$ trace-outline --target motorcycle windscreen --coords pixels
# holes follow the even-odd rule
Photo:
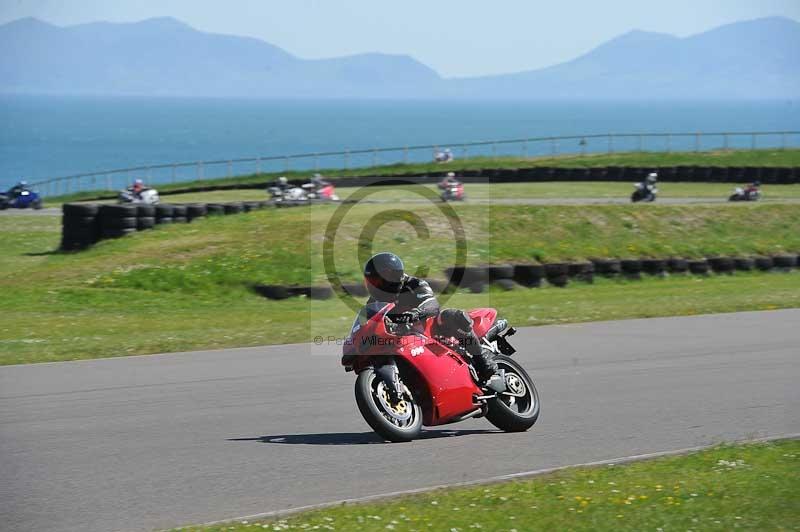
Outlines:
[[[391,303],[381,302],[373,302],[364,306],[355,317],[350,333],[349,338],[352,339],[355,334],[371,320],[376,319],[382,319],[393,306]]]

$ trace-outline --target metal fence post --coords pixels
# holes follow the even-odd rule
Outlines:
[[[314,159],[314,170],[317,171],[319,170],[318,154],[315,153],[314,156],[313,161]]]
[[[407,165],[409,161],[408,156],[408,146],[405,146],[403,150],[403,163]]]
[[[609,154],[613,153],[613,135],[609,134],[608,137],[608,152]]]
[[[727,133],[723,135],[723,149],[724,151],[728,151],[729,147],[729,137]]]
[[[171,182],[174,184],[176,181],[176,167],[174,163],[171,168]]]
[[[232,161],[229,160],[227,163],[227,177],[232,177]]]
[[[262,158],[258,157],[256,159],[256,175],[261,174],[261,159]]]
[[[586,150],[587,142],[585,138],[581,138],[579,142],[581,156],[585,156],[586,154]]]
[[[288,172],[289,172],[290,168],[290,157],[287,156],[283,159],[285,159],[285,171]]]
[[[497,148],[496,143],[493,142],[491,146],[492,146],[492,157],[495,158],[497,157]]]
[[[528,156],[528,141],[527,139],[523,141],[523,152],[522,156],[523,158],[527,158]]]
[[[640,133],[638,136],[638,152],[640,152],[640,154],[643,150],[643,137]]]
[[[555,138],[550,137],[551,150],[551,154],[554,155],[556,154],[556,145]]]
[[[350,154],[349,149],[347,150],[345,150],[344,157],[344,167],[345,169],[349,169],[349,164]]]
[[[667,142],[666,146],[667,150],[667,154],[671,152],[671,138],[672,138],[671,134],[667,134],[666,140]]]
[[[752,133],[751,138],[751,149],[755,150],[756,148],[756,134],[754,133]]]
[[[464,159],[468,158],[468,149],[466,144],[462,145],[462,158],[464,158]]]
[[[377,166],[377,148],[373,148],[372,166],[375,167]]]
[[[786,135],[785,133],[781,133],[781,151],[785,150],[786,148]]]
[[[111,176],[110,174],[106,174],[105,179],[106,177],[106,190],[110,191],[112,190],[111,183]]]
[[[699,152],[700,150],[700,133],[698,132],[696,133],[695,134],[695,143],[694,150],[695,152]]]

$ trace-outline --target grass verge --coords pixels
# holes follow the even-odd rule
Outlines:
[[[298,514],[284,519],[257,520],[183,529],[200,532],[267,530],[451,531],[614,530],[794,530],[800,520],[800,507],[795,500],[800,488],[800,443],[796,439],[775,442],[740,445],[726,445],[687,455],[663,458],[624,465],[569,469],[525,480],[462,488],[441,489],[414,496],[397,497],[385,502],[347,505]]]
[[[187,225],[174,225],[99,244],[89,251],[71,254],[52,253],[59,241],[59,219],[45,216],[5,216],[0,231],[4,245],[0,247],[0,304],[5,318],[0,322],[0,364],[69,360],[186,350],[310,341],[315,335],[345,334],[353,312],[341,302],[297,299],[278,302],[265,300],[247,290],[251,283],[307,284],[325,279],[320,259],[324,230],[337,207],[324,205],[313,209],[282,209],[206,219]],[[468,260],[471,264],[578,259],[593,256],[700,256],[716,254],[777,253],[800,249],[800,212],[793,205],[702,206],[455,206],[467,237]],[[576,283],[565,289],[548,288],[478,295],[458,294],[446,304],[462,308],[494,306],[520,326],[581,321],[800,307],[800,276],[796,270],[787,274],[758,274],[708,278],[678,277],[632,282],[600,280],[593,286]],[[385,219],[386,205],[360,205],[353,208],[335,237],[337,269],[345,280],[358,280],[361,268],[359,256],[373,249],[391,249],[402,255],[412,272],[421,267],[423,276],[438,276],[452,261],[453,237],[446,222],[436,218],[437,207],[421,205],[413,211],[429,224],[428,238],[419,238],[409,229],[406,211],[395,219]],[[381,224],[372,247],[362,239],[361,228]]]
[[[130,289],[101,289],[74,286],[5,290],[3,304],[6,318],[0,324],[0,365],[84,359],[180,351],[302,342],[309,342],[316,336],[346,336],[354,313],[339,300],[311,301],[302,298],[282,301],[266,300],[243,289],[220,292],[185,293]],[[683,277],[637,281],[598,280],[594,286],[576,283],[562,289],[549,287],[536,289],[480,294],[458,293],[445,303],[454,308],[496,307],[517,326],[526,326],[589,321],[715,313],[800,307],[800,273],[770,274],[741,274],[703,278]]]

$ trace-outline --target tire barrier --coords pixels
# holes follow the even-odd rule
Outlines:
[[[207,209],[206,204],[188,204],[187,207],[187,221],[191,223],[194,219],[205,217],[207,214]]]
[[[159,204],[155,206],[156,220],[156,224],[169,224],[173,223],[174,206],[170,204]]]
[[[641,260],[637,259],[624,259],[620,261],[622,273],[626,278],[636,280],[641,279],[642,265]]]
[[[86,249],[99,240],[100,236],[99,231],[99,224],[97,218],[99,206],[91,204],[64,204],[62,207],[62,236],[60,245],[60,249],[64,251],[74,251]]]
[[[675,258],[670,258],[667,263],[669,272],[672,273],[685,273],[689,271],[689,265],[687,259]]]
[[[694,260],[688,260],[688,266],[689,272],[696,275],[706,275],[710,272],[710,267],[709,262],[705,259],[698,259]]]
[[[214,215],[222,215],[226,214],[225,208],[226,207],[222,204],[211,203],[206,205],[207,215],[211,216]]]
[[[567,264],[568,270],[568,277],[573,278],[586,283],[593,283],[594,279],[594,265],[590,262],[577,262]]]
[[[195,219],[217,214],[222,215],[262,209],[273,204],[269,201],[250,201],[248,202],[232,202],[224,204],[159,204],[155,205],[135,204],[115,204],[67,203],[62,206],[62,237],[59,250],[72,251],[85,249],[103,239],[122,237],[137,231],[152,229],[157,225],[191,222]]]
[[[549,284],[558,287],[565,287],[568,283],[568,264],[564,263],[550,263],[544,265],[544,269],[545,277]]]
[[[368,292],[366,286],[362,283],[353,283],[349,284],[343,284],[342,289],[344,293],[353,297],[364,297],[368,296]],[[439,293],[442,290],[437,290],[434,288],[435,292]],[[431,285],[433,289],[433,284],[431,284]],[[432,282],[432,280],[428,282]]]
[[[566,287],[571,278],[591,283],[595,273],[611,277],[620,275],[626,278],[641,279],[643,273],[660,276],[673,273],[707,276],[711,273],[732,275],[735,270],[748,271],[753,269],[787,271],[800,267],[800,256],[786,254],[773,257],[714,257],[706,259],[595,259],[589,262],[530,264],[506,264],[497,266],[449,268],[445,272],[449,279],[454,279],[459,272],[462,276],[462,282],[456,287],[474,294],[484,293],[490,286],[503,291],[541,287],[543,278],[553,287]],[[310,299],[328,299],[335,294],[329,286],[304,287],[275,285],[253,285],[252,289],[261,296],[274,300],[282,300],[292,297],[305,296]],[[342,284],[342,291],[354,297],[367,297],[368,293],[363,283]],[[443,279],[427,279],[435,293],[441,293],[449,283]],[[511,279],[504,276],[510,271],[514,271]],[[504,277],[489,279],[499,274]],[[603,273],[596,270],[599,264]]]
[[[754,269],[755,263],[754,259],[750,258],[734,258],[734,266],[737,271],[750,271]]]
[[[173,223],[188,223],[187,212],[187,206],[183,205],[175,204],[173,207]]]
[[[514,275],[514,265],[509,264],[505,265],[493,265],[488,267],[488,277],[490,282],[498,280],[508,280],[513,279]]]
[[[797,265],[797,257],[792,255],[781,255],[772,257],[774,267],[781,270],[785,271],[789,271]]]
[[[654,276],[665,276],[667,269],[667,262],[663,259],[642,259],[641,262],[642,268],[642,272]]]
[[[708,259],[709,264],[711,269],[716,273],[732,274],[735,269],[735,264],[734,259],[727,257],[713,257]]]
[[[249,212],[263,208],[263,205],[261,201],[244,201],[243,204],[244,212]]]
[[[769,271],[774,267],[774,263],[772,257],[756,257],[754,260],[755,268],[761,271]]]
[[[523,265],[514,265],[514,271],[513,280],[525,287],[533,288],[541,286],[541,281],[544,275],[544,270],[543,266],[539,265],[521,264]]]
[[[621,272],[621,261],[616,259],[592,259],[591,261],[594,267],[594,270],[596,274],[608,277],[619,275]]]
[[[138,206],[131,204],[116,205],[110,204],[100,205],[98,213],[100,236],[103,239],[112,239],[122,237],[137,231],[138,221]]]
[[[224,212],[227,215],[232,214],[236,214],[240,213],[244,211],[244,204],[241,202],[230,202],[223,204]]]

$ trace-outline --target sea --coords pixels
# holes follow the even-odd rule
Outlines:
[[[450,148],[457,158],[481,155],[536,155],[601,151],[707,149],[718,147],[752,147],[752,136],[622,137],[559,141],[499,143],[470,146],[465,143],[576,135],[706,132],[800,131],[800,101],[655,102],[579,102],[313,101],[121,98],[30,96],[0,96],[0,188],[6,188],[22,178],[31,182],[84,173],[98,172],[84,188],[96,183],[118,186],[137,176],[157,183],[266,171],[348,167],[430,160],[434,150],[426,145]],[[800,148],[800,134],[756,138],[757,147],[789,145]],[[165,167],[104,174],[110,170],[165,165]],[[347,155],[286,156],[340,151],[349,150]],[[257,157],[259,161],[227,162]],[[200,161],[219,161],[214,164],[196,164]]]

